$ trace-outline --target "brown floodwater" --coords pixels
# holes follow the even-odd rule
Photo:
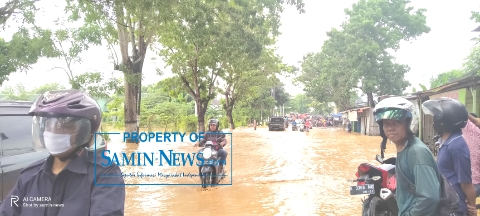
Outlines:
[[[357,133],[349,133],[337,128],[315,128],[309,132],[288,131],[270,131],[266,128],[243,128],[233,130],[232,149],[229,142],[226,149],[229,153],[227,160],[227,175],[220,183],[233,185],[229,186],[216,186],[203,189],[200,185],[186,186],[171,185],[155,186],[126,186],[125,214],[134,216],[150,214],[157,215],[191,215],[195,214],[210,215],[359,215],[361,211],[361,196],[350,196],[348,187],[356,184],[350,181],[356,177],[355,173],[359,164],[363,162],[370,162],[376,164],[375,155],[379,153],[379,144],[382,138],[361,135]],[[124,173],[158,174],[156,177],[124,177],[126,184],[200,184],[200,177],[158,177],[159,172],[164,174],[187,173],[198,174],[198,168],[195,164],[185,166],[169,167],[164,160],[162,167],[157,160],[153,166],[136,167],[126,166],[120,167]],[[177,152],[194,153],[199,149],[191,143],[156,143],[126,144],[113,141],[107,147],[113,151],[140,152],[159,152],[159,150],[173,150]],[[388,144],[386,156],[394,156],[394,146]],[[155,157],[160,158],[159,153]]]

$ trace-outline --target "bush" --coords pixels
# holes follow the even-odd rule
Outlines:
[[[180,128],[181,128],[186,132],[196,132],[197,130],[197,126],[198,118],[194,115],[188,115],[190,116],[186,116],[182,117],[182,121],[180,123]]]
[[[220,130],[224,129],[228,129],[229,127],[228,118],[225,116],[219,119],[220,121],[220,128],[219,128]]]

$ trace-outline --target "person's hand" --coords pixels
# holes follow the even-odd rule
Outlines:
[[[467,204],[467,215],[470,216],[477,216],[477,211],[476,206],[471,206]]]

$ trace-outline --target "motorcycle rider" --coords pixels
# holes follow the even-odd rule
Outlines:
[[[199,142],[199,147],[203,147],[207,141],[217,142],[218,139],[221,142],[217,143],[220,147],[219,151],[218,149],[218,154],[221,160],[222,160],[220,164],[220,165],[222,172],[224,168],[223,166],[225,162],[226,164],[226,159],[228,154],[226,150],[222,148],[224,148],[227,142],[225,134],[221,133],[219,133],[219,127],[220,123],[218,119],[210,119],[209,122],[209,128],[205,134],[203,139]],[[204,148],[201,148],[198,152],[197,154],[202,152]]]
[[[441,177],[433,156],[428,147],[418,138],[413,135],[418,129],[418,118],[416,110],[411,102],[401,97],[393,97],[384,99],[375,106],[373,113],[380,130],[380,134],[383,139],[381,145],[381,153],[382,159],[386,147],[387,139],[394,143],[397,149],[396,170],[396,178],[397,184],[396,193],[396,197],[399,210],[399,216],[407,215],[418,216],[432,216],[436,215],[440,200],[440,184],[439,180]],[[413,183],[414,188],[410,187],[409,181]],[[401,171],[404,175],[400,174]]]
[[[426,101],[422,104],[422,108],[425,114],[433,116],[433,129],[440,135],[439,144],[440,142],[437,158],[439,168],[442,174],[446,177],[457,193],[459,197],[458,212],[459,215],[476,215],[476,193],[472,181],[472,175],[470,153],[468,146],[463,136],[462,130],[467,124],[469,114],[465,106],[457,100],[445,97]]]
[[[305,124],[305,128],[308,133],[311,125],[310,120],[306,120]]]
[[[16,197],[17,201],[13,206],[11,202],[4,202],[0,207],[0,215],[4,216],[23,215],[36,216],[53,215],[74,216],[97,215],[124,215],[125,192],[124,181],[120,168],[113,163],[112,166],[102,166],[105,162],[100,153],[96,155],[86,149],[93,145],[95,132],[99,130],[102,118],[102,114],[99,106],[95,100],[87,94],[78,90],[60,90],[47,92],[39,97],[30,109],[29,114],[33,115],[32,128],[33,141],[36,149],[41,150],[45,149],[50,153],[49,157],[35,162],[23,169],[15,185],[6,197]],[[21,208],[30,205],[38,205],[27,197],[48,197],[52,205],[63,205],[63,207],[39,206]],[[94,175],[98,184],[111,184],[121,185],[116,187],[100,186],[94,185]],[[42,204],[46,202],[37,201]]]

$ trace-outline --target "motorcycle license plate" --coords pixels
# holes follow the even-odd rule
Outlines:
[[[374,188],[374,184],[366,184],[364,185],[351,186],[350,189],[350,195],[368,194],[374,194],[375,192]]]

